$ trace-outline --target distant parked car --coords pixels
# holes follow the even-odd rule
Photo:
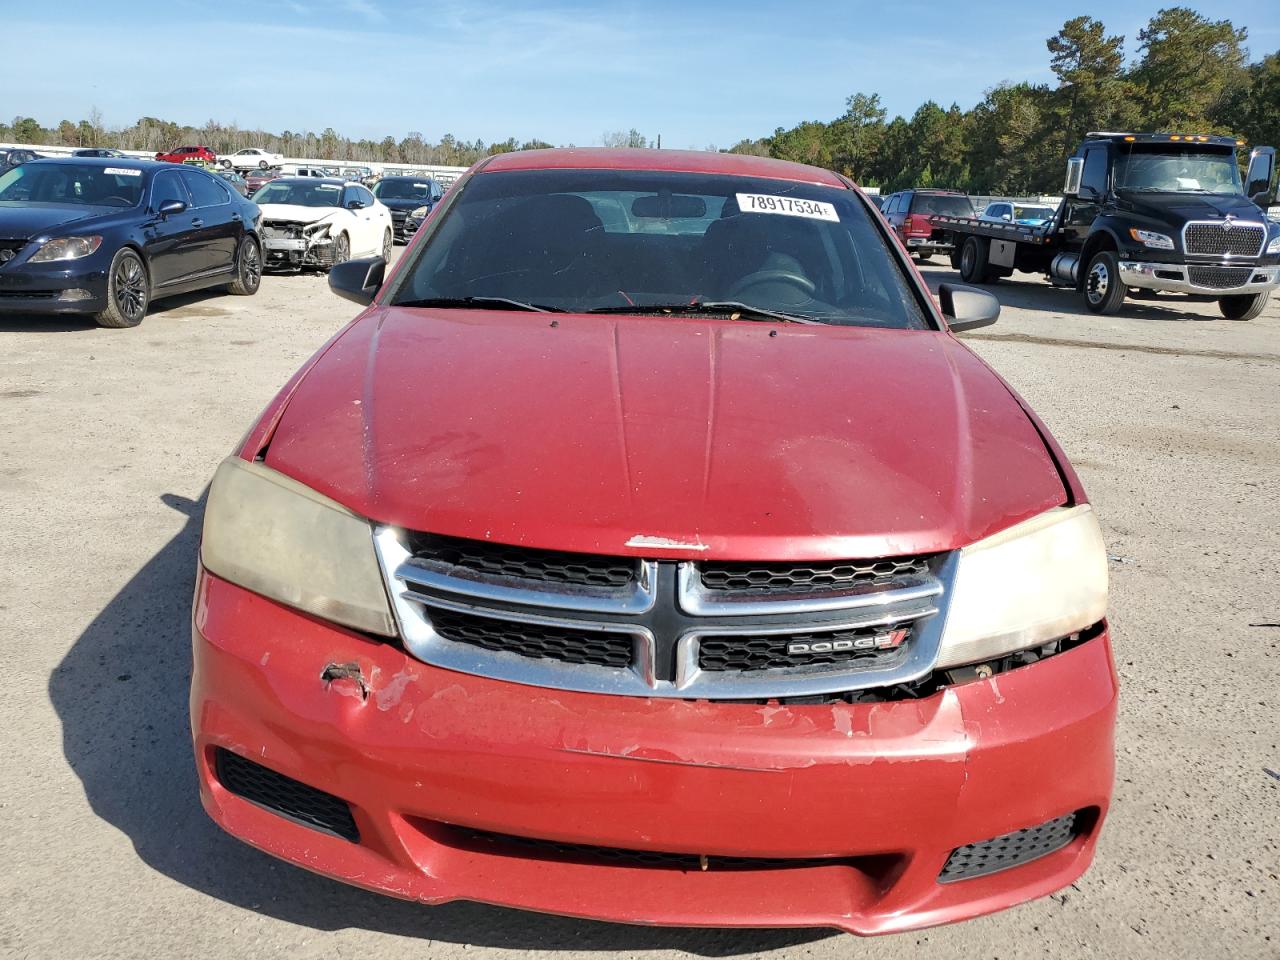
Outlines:
[[[390,209],[397,239],[408,241],[443,193],[439,184],[431,177],[385,176],[372,187],[373,195]],[[409,217],[410,213],[414,214],[411,224]]]
[[[306,267],[325,269],[354,257],[377,256],[390,259],[393,245],[393,229],[390,211],[364,186],[334,178],[281,177],[270,182],[255,193],[254,198],[263,215],[262,232],[267,265],[301,270]]]
[[[937,253],[950,253],[954,246],[952,231],[935,228],[932,221],[934,215],[972,217],[976,214],[968,196],[959,192],[929,189],[914,189],[893,194],[884,203],[881,212],[909,251],[922,263]]]
[[[283,155],[266,151],[260,148],[251,147],[242,149],[232,154],[217,156],[216,163],[225,169],[241,171],[258,169],[263,170],[283,164],[284,159]]]
[[[987,205],[979,219],[986,221],[1011,223],[1029,226],[1040,226],[1052,219],[1055,214],[1055,209],[1047,205],[1017,203],[1012,201],[996,201]]]
[[[71,156],[78,158],[109,158],[128,159],[126,154],[118,150],[110,148],[82,148],[72,152]]]
[[[155,159],[159,161],[174,163],[188,163],[193,161],[201,163],[212,164],[216,162],[216,154],[206,146],[180,146],[170,151],[156,154]]]
[[[244,177],[248,191],[248,195],[251,196],[259,189],[267,183],[282,176],[282,171],[278,168],[270,168],[266,170],[249,171]]]
[[[41,158],[41,155],[31,150],[18,148],[0,151],[0,173],[12,167]]]
[[[142,321],[153,298],[224,285],[234,295],[252,295],[259,289],[262,261],[257,233],[260,211],[253,203],[235,195],[222,181],[203,171],[149,161],[93,158],[51,158],[25,163],[0,175],[0,238],[0,270],[0,312],[22,314],[86,314],[105,327],[133,327]]]
[[[886,198],[878,194],[865,194],[867,199],[877,210],[881,210],[885,203]]]
[[[227,183],[238,193],[243,197],[247,197],[249,192],[246,180],[233,170],[228,170],[224,169],[215,174]]]
[[[336,176],[333,172],[325,168],[305,166],[299,166],[293,172],[286,174],[289,176],[319,178],[331,178]]]

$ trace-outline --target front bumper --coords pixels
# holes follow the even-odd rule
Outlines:
[[[0,314],[83,314],[100,312],[106,308],[108,293],[108,273],[114,250],[108,251],[101,249],[89,257],[74,261],[30,264],[24,259],[34,251],[29,248],[12,261],[0,267]]]
[[[917,700],[865,705],[781,706],[618,697],[521,686],[427,666],[391,644],[376,643],[273,603],[201,571],[194,604],[191,718],[202,802],[217,824],[260,849],[330,877],[422,903],[470,900],[567,915],[640,923],[718,926],[826,926],[864,935],[906,930],[978,916],[1053,892],[1073,881],[1088,867],[1112,790],[1116,683],[1107,634],[1048,660]],[[360,841],[324,834],[255,805],[223,787],[213,759],[222,748],[349,802]],[[1088,828],[1060,850],[1003,872],[942,884],[937,876],[953,849],[1079,810],[1088,811]],[[731,869],[677,869],[579,856],[558,860],[516,845],[477,846],[459,841],[460,828],[592,847],[730,857],[803,859],[800,864]],[[320,677],[332,663],[354,664],[364,683]]]
[[[949,240],[929,237],[909,237],[905,237],[905,245],[910,252],[927,254],[948,253],[954,249],[954,243]]]
[[[1120,260],[1119,266],[1120,279],[1128,286],[1151,290],[1182,293],[1213,297],[1256,294],[1273,290],[1280,285],[1280,267],[1269,265],[1265,266],[1212,264],[1184,264]]]
[[[275,236],[266,235],[265,230],[263,238],[264,262],[266,267],[284,267],[299,268],[304,266],[327,267],[332,265],[332,239],[326,235],[309,238],[305,236],[300,238]]]

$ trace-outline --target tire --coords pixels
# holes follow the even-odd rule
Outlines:
[[[932,262],[932,255],[928,255],[921,253],[916,253],[914,256],[918,264],[924,264]]]
[[[949,261],[952,269],[959,270],[961,263],[961,245],[954,245],[949,255]]]
[[[256,294],[260,288],[263,268],[260,244],[253,236],[247,235],[242,238],[237,254],[236,265],[236,278],[227,288],[232,295],[249,296]]]
[[[264,160],[258,162],[258,166],[260,170],[264,170],[268,169],[269,164]]]
[[[1128,291],[1127,287],[1119,277],[1117,256],[1112,251],[1099,251],[1090,261],[1084,280],[1084,291],[1086,305],[1091,312],[1103,315],[1113,315],[1121,309]]]
[[[987,267],[988,246],[985,241],[977,237],[970,236],[966,239],[961,251],[959,268],[962,280],[966,283],[975,284],[982,284],[988,282]]]
[[[392,229],[388,228],[384,233],[384,237],[381,254],[382,258],[389,263],[392,256],[394,244],[394,237]]]
[[[233,161],[229,159],[225,159],[221,161],[222,167],[226,170],[231,170],[233,167]]]
[[[141,323],[148,309],[151,296],[150,283],[146,266],[137,252],[130,248],[126,247],[118,251],[113,258],[107,274],[107,288],[108,304],[106,309],[96,314],[95,319],[99,326],[107,328],[131,328]]]
[[[344,262],[350,258],[350,242],[347,235],[344,231],[334,240],[331,267],[340,263]]]
[[[1269,300],[1269,290],[1252,295],[1246,294],[1221,297],[1218,302],[1221,313],[1227,319],[1239,321],[1246,321],[1254,319],[1260,315]]]

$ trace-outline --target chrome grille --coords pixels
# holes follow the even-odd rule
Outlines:
[[[592,692],[694,699],[763,699],[816,696],[908,682],[928,673],[936,659],[954,556],[797,564],[731,564],[649,560],[541,550],[382,528],[376,532],[377,551],[407,649],[422,661],[451,669],[531,685]],[[762,571],[776,583],[752,586],[752,572]]]
[[[1189,222],[1183,229],[1184,248],[1187,254],[1219,257],[1226,256],[1256,257],[1261,254],[1267,231],[1264,225],[1250,222],[1220,221]]]
[[[1195,286],[1211,289],[1228,289],[1241,286],[1248,282],[1253,272],[1253,267],[1246,267],[1240,268],[1228,267],[1202,266],[1188,265],[1188,280]]]

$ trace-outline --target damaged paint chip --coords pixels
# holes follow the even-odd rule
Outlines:
[[[368,700],[369,688],[358,663],[353,662],[345,663],[330,662],[323,669],[320,678],[327,688],[344,695],[359,696],[362,702]]]

